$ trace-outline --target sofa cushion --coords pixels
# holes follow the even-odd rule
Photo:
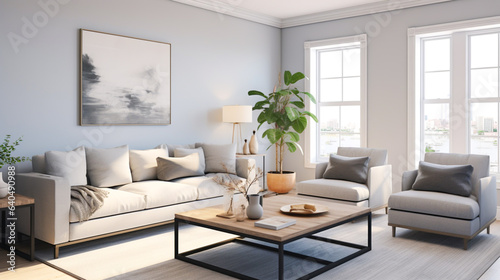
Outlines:
[[[203,148],[204,153],[205,157],[205,173],[229,173],[236,174],[236,145],[234,144],[219,145],[213,144],[196,143],[195,146]]]
[[[223,195],[225,189],[226,188],[216,183],[212,178],[216,175],[212,173],[205,176],[189,177],[175,180],[175,182],[183,184],[197,187],[198,194],[197,199],[203,199],[215,197]]]
[[[129,192],[143,196],[145,199],[147,209],[164,206],[187,202],[196,200],[198,194],[195,186],[185,184],[156,180],[149,181],[144,181],[131,183],[117,188],[121,191]]]
[[[169,154],[169,157],[174,157],[174,152],[176,148],[182,148],[191,149],[195,148],[195,146],[194,144],[178,145],[165,144],[161,144],[154,148],[160,148],[168,150]]]
[[[478,217],[480,210],[476,199],[474,196],[466,197],[437,192],[427,191],[420,191],[410,190],[392,194],[389,198],[388,206],[392,209],[427,214],[454,218],[471,220]]]
[[[197,176],[204,175],[204,170],[200,167],[199,153],[194,153],[184,157],[174,157],[164,158],[158,157],[157,160],[158,166],[157,171],[157,175],[158,179],[163,180],[169,181],[174,179],[192,176]]]
[[[341,180],[325,179],[316,179],[299,182],[297,185],[297,190],[299,194],[304,194],[309,195],[329,198],[348,201],[357,202],[365,200],[369,198],[369,190],[366,185],[354,182]]]
[[[68,180],[70,186],[87,185],[87,172],[85,152],[85,148],[82,146],[70,151],[65,152],[61,151],[49,151],[45,153],[45,166],[47,174],[62,177]]]
[[[41,173],[45,174],[47,173],[46,169],[45,160],[45,154],[40,154],[42,155],[33,155],[31,159],[33,172]]]
[[[369,157],[348,157],[331,154],[330,156],[328,165],[324,173],[323,178],[328,179],[332,179],[345,180],[365,184],[367,179]]]
[[[205,169],[205,158],[203,150],[200,146],[199,148],[175,148],[174,153],[174,157],[183,157],[196,153],[199,155],[199,165],[202,172],[204,175]]]
[[[115,148],[105,149],[92,148],[86,147],[87,169],[88,176],[89,176],[91,185],[98,187],[108,187],[126,184],[132,182],[132,178],[129,161],[129,150],[127,145],[123,145]]]
[[[118,189],[109,188],[105,191],[109,191],[107,197],[104,199],[102,207],[100,208],[90,216],[89,220],[104,217],[120,214],[136,211],[142,210],[146,208],[146,201],[144,195],[140,194],[136,194],[131,192],[122,191]],[[77,222],[79,221],[78,217],[71,207],[70,214],[70,222]]]
[[[412,187],[413,190],[434,191],[469,197],[472,191],[471,176],[473,169],[472,165],[443,165],[421,161],[419,164],[418,173],[417,177]]]
[[[148,150],[130,150],[130,167],[132,175],[132,180],[135,181],[152,180],[157,178],[157,164],[156,157],[168,157],[168,151],[165,149],[150,149]]]

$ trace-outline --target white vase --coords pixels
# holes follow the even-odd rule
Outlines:
[[[248,155],[250,154],[249,147],[248,142],[247,144],[247,139],[243,140],[245,141],[243,148],[243,154]]]
[[[249,143],[249,149],[251,154],[258,154],[258,144],[257,139],[255,133],[257,132],[254,130]]]
[[[6,197],[8,193],[8,189],[9,185],[3,181],[3,175],[1,171],[0,173],[0,198],[2,198]]]
[[[263,213],[263,208],[260,203],[261,194],[260,193],[258,194],[254,194],[248,195],[249,200],[249,204],[246,210],[247,216],[250,219],[259,219],[262,217]]]

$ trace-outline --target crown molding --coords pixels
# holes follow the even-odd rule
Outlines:
[[[308,15],[286,18],[283,19],[266,15],[248,10],[237,6],[228,4],[219,0],[170,0],[172,1],[200,8],[212,11],[222,15],[228,15],[279,28],[284,28],[316,23],[352,17],[364,15],[397,10],[419,6],[434,4],[444,2],[455,1],[453,0],[387,0],[341,9],[316,13]]]

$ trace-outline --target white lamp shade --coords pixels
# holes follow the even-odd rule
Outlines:
[[[223,106],[223,122],[232,123],[248,123],[252,122],[252,106],[246,105],[232,105],[228,106]]]

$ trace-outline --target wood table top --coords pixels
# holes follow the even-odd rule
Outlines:
[[[20,194],[14,194],[15,198],[15,206],[21,206],[33,204],[35,203],[35,199],[30,197],[25,196]],[[10,206],[8,198],[9,198],[9,194],[5,197],[0,199],[0,208],[6,208]]]
[[[296,220],[296,224],[279,230],[267,229],[253,226],[256,220],[245,219],[243,222],[237,222],[235,218],[228,219],[215,216],[222,212],[222,208],[219,206],[193,210],[186,212],[176,214],[175,217],[186,221],[195,222],[204,225],[216,228],[229,230],[235,232],[274,241],[283,242],[335,224],[371,212],[370,208],[356,206],[338,203],[325,199],[319,199],[311,197],[294,195],[280,195],[271,197],[264,198],[264,212],[262,219],[278,216],[288,217]],[[328,207],[329,211],[323,214],[309,216],[299,215],[288,215],[281,212],[280,207],[291,204],[304,204],[304,203],[320,205]]]

